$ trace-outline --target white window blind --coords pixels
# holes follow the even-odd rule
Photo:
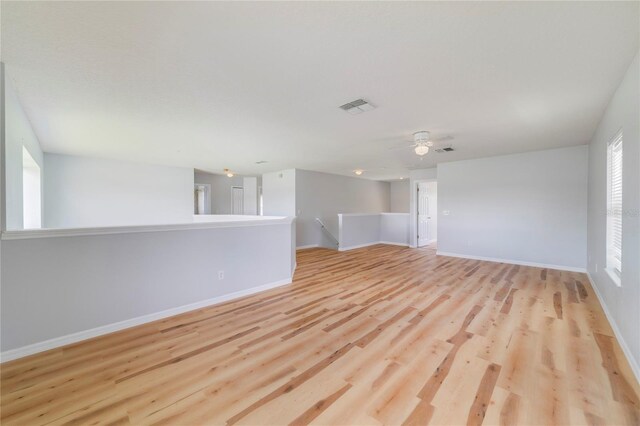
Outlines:
[[[621,130],[611,141],[608,146],[607,155],[607,174],[608,188],[607,195],[608,199],[607,214],[607,267],[619,277],[621,272],[622,242],[622,191],[623,187],[622,176],[623,154],[623,135]]]

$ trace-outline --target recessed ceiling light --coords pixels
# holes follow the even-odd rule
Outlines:
[[[358,114],[369,111],[375,109],[375,106],[362,99],[358,99],[356,100],[345,104],[339,107],[350,114]]]
[[[355,169],[357,170],[354,170],[354,173],[359,176],[363,174],[363,170],[359,169]]]

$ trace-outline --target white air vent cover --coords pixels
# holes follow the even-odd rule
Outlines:
[[[455,151],[455,149],[449,146],[450,147],[447,147],[435,149],[436,152],[441,153],[451,152]]]
[[[375,109],[375,106],[362,99],[358,99],[356,100],[340,106],[340,108],[347,112],[351,114],[358,114]]]

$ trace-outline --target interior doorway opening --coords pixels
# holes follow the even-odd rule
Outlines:
[[[211,184],[200,184],[196,183],[194,186],[194,214],[198,215],[211,214]]]
[[[418,182],[416,190],[417,210],[416,214],[417,220],[416,227],[417,233],[416,237],[417,247],[422,247],[437,241],[437,182],[433,181],[427,181],[423,182]]]
[[[244,188],[242,187],[235,186],[231,188],[232,214],[235,215],[244,215]]]

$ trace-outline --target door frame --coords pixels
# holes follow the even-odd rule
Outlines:
[[[412,179],[410,182],[410,218],[409,243],[411,248],[417,248],[417,238],[418,228],[417,226],[418,216],[417,212],[418,208],[418,198],[417,200],[418,184],[420,183],[433,182],[437,182],[437,178],[429,178],[425,179]]]
[[[429,244],[431,236],[429,230],[429,222],[426,223],[426,228],[427,238],[425,238],[427,242],[421,245],[420,244],[421,239],[419,234],[420,232],[420,204],[421,206],[420,197],[420,189],[421,185],[427,182],[416,182],[416,201],[417,199],[416,208],[416,247],[423,247]],[[426,194],[427,210],[424,214],[426,217],[431,209],[430,204],[430,199],[429,194]]]
[[[194,193],[196,188],[196,187],[201,186],[205,188],[205,196],[204,203],[205,213],[201,213],[201,215],[208,215],[212,214],[212,203],[211,184],[195,183],[194,184]],[[195,206],[195,201],[197,200],[194,200],[194,208]]]
[[[233,212],[234,208],[234,189],[238,189],[242,190],[243,194],[242,201],[242,213],[239,214],[242,215],[244,214],[244,188],[243,186],[233,185],[230,189],[230,203],[231,201],[230,208],[230,214],[233,215],[238,215]]]

